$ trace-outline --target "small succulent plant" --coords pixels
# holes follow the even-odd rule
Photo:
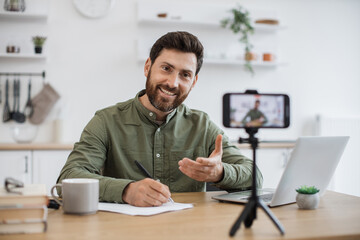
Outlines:
[[[39,46],[39,47],[43,46],[43,45],[45,42],[47,38],[45,37],[39,36],[36,36],[32,37],[32,40],[35,46]]]
[[[315,194],[319,192],[320,190],[315,187],[316,186],[311,186],[309,187],[305,185],[301,186],[300,188],[296,189],[297,192],[303,194]]]

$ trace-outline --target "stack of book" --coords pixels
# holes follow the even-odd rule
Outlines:
[[[14,193],[6,191],[4,187],[0,187],[0,234],[9,234],[32,233],[38,233],[45,232],[47,228],[47,218],[48,212],[47,210],[48,198],[46,194],[46,187],[42,184],[28,184],[21,188],[17,188],[13,189]]]

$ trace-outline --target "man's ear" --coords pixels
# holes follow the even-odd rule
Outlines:
[[[144,73],[145,77],[148,77],[148,74],[150,70],[151,65],[151,61],[150,56],[146,61],[144,67]]]
[[[197,82],[198,78],[198,75],[196,75],[192,84],[191,89],[194,87]]]

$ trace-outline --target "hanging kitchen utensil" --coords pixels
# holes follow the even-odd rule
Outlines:
[[[9,93],[9,82],[7,78],[5,86],[5,102],[3,116],[3,122],[9,122],[7,121],[11,120],[11,114],[9,104],[9,99],[8,101],[9,95],[8,97]]]
[[[16,85],[16,101],[17,105],[16,106],[16,110],[13,117],[14,120],[19,123],[24,123],[26,119],[25,115],[22,113],[21,113],[19,109],[20,109],[20,79],[18,79]]]
[[[31,98],[31,77],[30,77],[28,85],[28,97],[24,110],[24,115],[27,117],[31,117],[33,113],[33,106]]]
[[[13,108],[11,112],[10,113],[11,119],[14,120],[15,112],[16,112],[16,108],[17,104],[16,105],[17,97],[17,82],[15,77],[14,76],[13,85]]]
[[[0,78],[0,105],[2,102],[2,83]]]
[[[37,125],[41,124],[45,119],[49,113],[52,108],[58,100],[60,96],[54,88],[48,83],[46,83],[43,88],[32,100],[32,101],[34,107],[34,111],[33,115],[29,118],[29,121],[34,124]]]

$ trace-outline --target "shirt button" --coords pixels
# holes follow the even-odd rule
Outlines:
[[[160,128],[159,129],[158,127],[157,132],[160,132]]]
[[[159,152],[158,154],[157,152],[156,157],[159,158],[160,156]]]
[[[153,114],[152,111],[151,113],[150,111],[149,116],[151,116],[152,118]]]

